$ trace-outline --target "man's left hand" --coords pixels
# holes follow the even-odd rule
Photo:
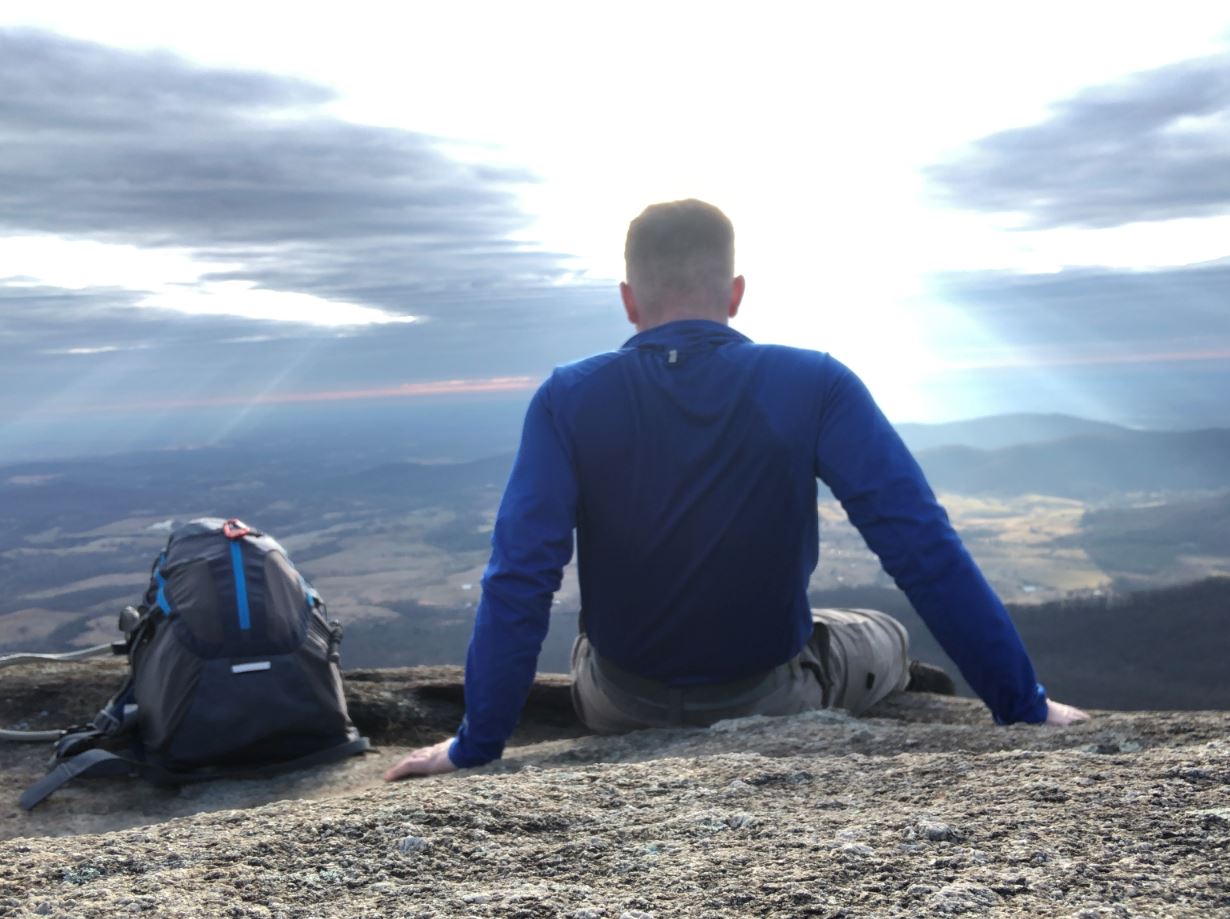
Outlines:
[[[422,776],[449,773],[457,769],[449,757],[448,752],[454,738],[450,737],[434,745],[415,750],[408,754],[396,765],[387,771],[383,777],[386,781],[393,781],[412,776]]]
[[[1049,725],[1062,726],[1068,726],[1083,721],[1089,720],[1091,716],[1086,712],[1073,706],[1048,699],[1048,709],[1045,723]]]

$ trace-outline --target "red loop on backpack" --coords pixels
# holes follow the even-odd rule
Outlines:
[[[236,540],[252,533],[251,528],[236,518],[232,518],[223,524],[222,532],[225,537],[232,540]]]

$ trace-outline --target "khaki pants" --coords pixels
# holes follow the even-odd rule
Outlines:
[[[572,701],[579,717],[590,730],[603,734],[620,733],[641,728],[711,724],[722,719],[755,715],[783,715],[824,708],[842,708],[858,716],[892,692],[903,690],[909,681],[908,636],[902,624],[879,611],[851,609],[814,609],[814,633],[798,656],[763,676],[734,683],[676,689],[621,670],[598,658],[584,634],[579,635],[572,650]]]

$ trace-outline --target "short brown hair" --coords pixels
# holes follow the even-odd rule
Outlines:
[[[713,306],[725,307],[734,273],[734,236],[732,223],[721,210],[703,201],[689,199],[651,205],[630,223],[626,240],[625,257],[627,280],[644,308],[653,311],[674,300],[714,300]]]

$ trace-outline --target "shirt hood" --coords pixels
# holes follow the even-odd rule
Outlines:
[[[711,320],[689,319],[666,323],[638,333],[625,342],[621,350],[642,348],[657,349],[677,349],[684,352],[697,348],[719,346],[723,344],[739,342],[751,342],[748,337],[725,324]]]

